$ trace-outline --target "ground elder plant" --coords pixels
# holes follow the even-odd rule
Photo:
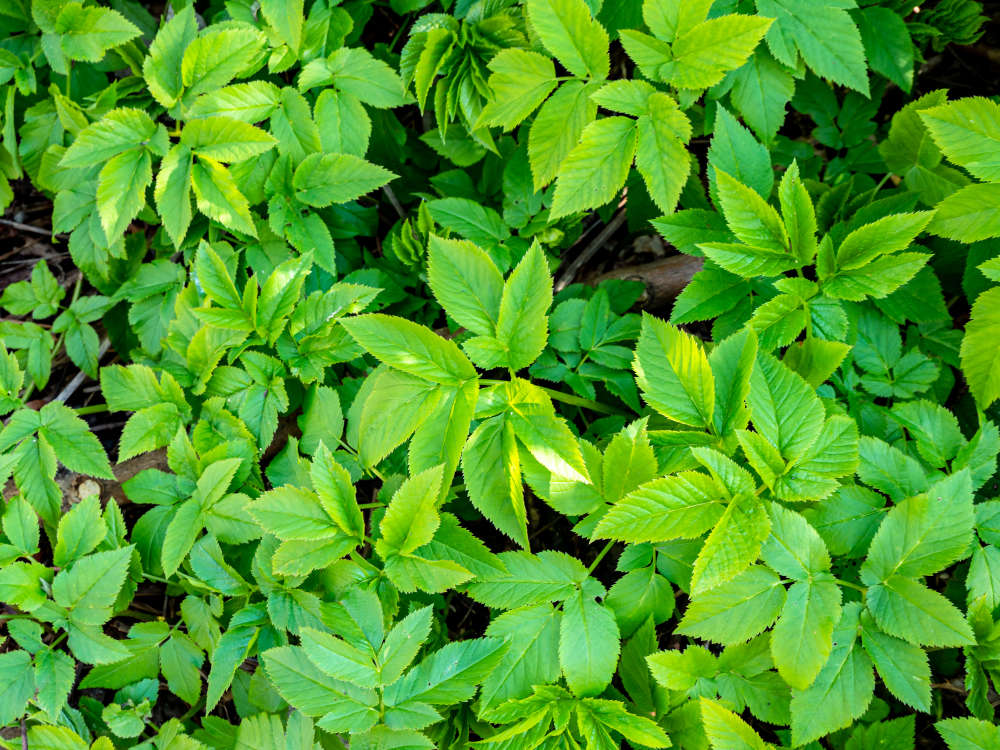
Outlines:
[[[526,0],[167,0],[0,0],[0,727],[0,747],[16,750],[468,750],[996,749],[1000,677],[1000,124],[997,3],[966,0]]]

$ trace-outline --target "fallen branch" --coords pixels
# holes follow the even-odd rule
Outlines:
[[[648,310],[660,309],[671,303],[702,267],[703,259],[685,255],[675,255],[641,265],[619,268],[588,280],[589,284],[596,285],[602,281],[611,280],[637,281],[644,284],[645,292],[639,303],[642,308]]]

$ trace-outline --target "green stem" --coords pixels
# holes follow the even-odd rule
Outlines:
[[[847,581],[840,579],[834,579],[837,584],[857,590],[863,593],[867,593],[867,587]]]
[[[78,416],[90,414],[110,412],[110,410],[107,404],[98,404],[76,408],[74,410]]]
[[[873,192],[871,197],[868,202],[870,204],[874,201],[875,197],[891,176],[888,172],[877,185]]]
[[[196,713],[204,707],[205,703],[205,698],[201,697],[195,704],[191,706],[187,712],[178,719],[182,724],[193,717]]]
[[[606,544],[598,554],[588,568],[587,572],[589,576],[593,572],[603,559],[610,551],[616,542],[612,540],[606,543]]]
[[[368,503],[358,504],[358,508],[363,510],[366,509],[381,508],[385,507],[385,503],[381,502],[372,502]]]

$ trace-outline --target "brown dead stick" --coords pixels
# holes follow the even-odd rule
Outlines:
[[[645,264],[634,266],[622,267],[588,280],[589,284],[595,285],[605,280],[618,280],[637,281],[644,284],[645,292],[639,303],[642,308],[648,310],[657,310],[670,304],[680,293],[702,267],[703,259],[686,255],[674,255]]]

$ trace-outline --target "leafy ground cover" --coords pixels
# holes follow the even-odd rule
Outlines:
[[[0,487],[0,746],[24,750],[267,750],[765,748],[1000,748],[995,712],[1000,667],[1000,430],[1000,58],[996,3],[950,0],[530,0],[242,0],[162,3],[0,0]]]

